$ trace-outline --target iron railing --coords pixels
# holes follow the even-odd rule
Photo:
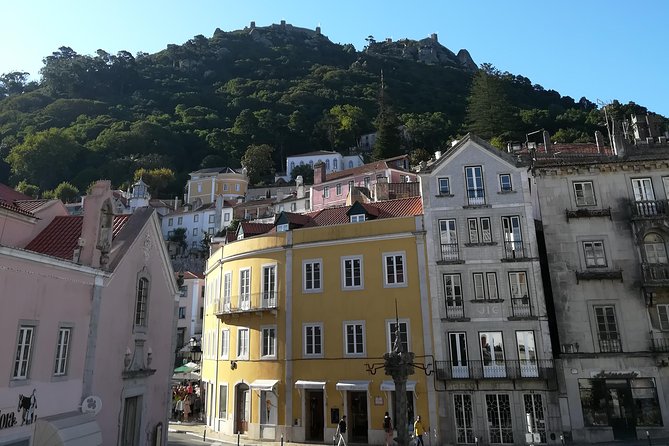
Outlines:
[[[459,261],[459,248],[457,243],[449,243],[447,244],[441,244],[441,257],[442,261]]]
[[[512,313],[514,317],[528,317],[532,316],[532,312],[531,301],[527,295],[522,297],[518,298],[511,297]]]
[[[457,299],[446,299],[446,315],[448,319],[460,319],[465,317],[463,302],[461,297]]]
[[[605,353],[613,353],[622,352],[622,344],[618,333],[610,332],[611,333],[601,334],[598,336],[600,352]]]
[[[669,264],[663,263],[648,263],[644,262],[641,266],[642,268],[643,282],[647,285],[654,285],[669,284]]]
[[[485,199],[485,190],[482,188],[468,188],[467,191],[468,206],[481,206],[486,204]]]
[[[216,309],[216,314],[226,314],[250,312],[254,312],[268,310],[276,310],[278,303],[278,293],[275,291],[267,291],[267,292],[240,294],[235,296],[231,296],[230,299],[221,299],[215,303]]]
[[[658,352],[665,353],[669,352],[669,338],[656,336],[651,336],[650,343],[650,350],[654,352]]]
[[[522,240],[515,241],[504,241],[504,251],[505,259],[510,260],[519,259],[523,259],[527,257],[525,253],[525,248]]]
[[[631,210],[633,218],[663,218],[669,216],[669,206],[667,200],[640,200],[631,202]]]
[[[443,380],[474,379],[548,379],[552,377],[555,371],[554,364],[552,359],[544,359],[540,360],[471,360],[449,361],[435,361],[436,379]]]

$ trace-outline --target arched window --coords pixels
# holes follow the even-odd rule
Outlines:
[[[328,159],[326,159],[326,171],[330,171],[330,160]]]
[[[137,326],[146,327],[147,325],[148,302],[149,282],[150,281],[146,278],[143,277],[138,280],[137,290],[135,310],[135,325]]]
[[[295,162],[291,162],[290,167],[290,171],[293,172],[291,171],[295,169]]]
[[[646,261],[649,263],[668,263],[668,261],[665,243],[662,237],[656,233],[649,233],[644,238],[644,249],[646,257]]]
[[[333,161],[333,169],[335,172],[338,168],[338,161],[339,160],[335,159]]]
[[[349,168],[353,168],[353,162],[351,159],[348,164]]]
[[[309,162],[309,163],[311,167],[312,169],[314,165],[314,161],[312,160],[310,161]]]

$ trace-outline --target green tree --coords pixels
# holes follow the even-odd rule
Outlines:
[[[294,180],[301,175],[303,179],[303,184],[308,185],[313,184],[314,180],[314,171],[310,164],[304,164],[302,165],[297,165],[291,172],[291,178]]]
[[[0,97],[16,95],[23,93],[28,89],[28,83],[29,73],[20,71],[13,71],[15,72],[5,73],[0,76]]]
[[[175,228],[171,235],[168,238],[169,241],[175,243],[179,249],[179,253],[185,251],[188,246],[186,240],[186,228],[178,227],[180,228]]]
[[[53,192],[55,197],[65,203],[69,203],[71,202],[78,201],[80,197],[80,192],[78,188],[68,182],[62,182],[55,188]]]
[[[376,128],[377,129],[375,142],[372,151],[372,158],[375,160],[381,160],[397,156],[403,154],[402,145],[402,138],[400,132],[400,123],[396,114],[389,109],[382,106],[381,110],[375,122]]]
[[[266,144],[260,145],[249,145],[244,155],[241,160],[242,166],[246,168],[250,183],[254,185],[266,184],[273,182],[273,176],[275,172],[274,163],[272,157],[274,148]]]
[[[428,150],[422,148],[418,148],[413,150],[409,153],[409,157],[411,166],[415,166],[419,165],[423,161],[427,161],[431,159],[432,155]]]
[[[475,74],[467,103],[467,130],[486,140],[513,131],[515,126],[514,115],[514,110],[505,92],[502,76],[491,64],[484,64],[480,70]]]
[[[169,186],[169,185],[175,178],[175,174],[172,169],[166,168],[146,169],[142,168],[135,171],[134,176],[135,182],[141,178],[149,187],[150,192],[153,197],[159,197],[160,193]]]
[[[332,149],[347,149],[355,145],[358,138],[364,125],[365,116],[361,108],[348,104],[333,106],[330,110],[326,112],[320,124],[326,132]]]
[[[454,130],[453,124],[447,117],[445,113],[439,112],[429,112],[425,113],[411,113],[402,115],[400,118],[404,125],[408,138],[407,142],[410,148],[414,149],[419,148],[424,148],[428,150],[437,150],[444,147],[448,142]]]
[[[15,188],[17,191],[34,198],[37,198],[39,191],[38,186],[29,183],[22,179]]]
[[[12,148],[6,160],[10,164],[12,172],[17,179],[23,179],[32,184],[36,184],[41,190],[47,190],[52,188],[62,181],[69,179],[73,174],[77,158],[83,148],[61,129],[52,128],[48,130],[28,135],[22,143]]]

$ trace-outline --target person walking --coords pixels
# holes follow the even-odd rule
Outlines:
[[[338,438],[337,446],[341,446],[343,443],[343,446],[347,446],[345,440],[344,435],[346,432],[347,427],[346,422],[346,416],[344,415],[339,422],[338,425],[336,433],[337,440]]]
[[[386,443],[385,441],[386,446],[392,446],[393,444],[393,427],[391,417],[390,417],[388,412],[385,412],[383,423],[383,426],[386,437]]]
[[[420,415],[418,415],[414,423],[414,433],[416,440],[416,446],[424,446],[423,437],[424,432],[425,434],[425,430],[422,424]]]

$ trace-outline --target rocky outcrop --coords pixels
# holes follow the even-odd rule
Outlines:
[[[376,54],[388,57],[395,57],[432,65],[454,66],[470,70],[476,70],[477,66],[472,59],[467,50],[461,50],[457,55],[450,50],[439,43],[436,34],[432,34],[429,38],[418,40],[403,39],[396,41],[389,39],[379,42],[373,41],[367,46],[365,51],[372,54]]]

